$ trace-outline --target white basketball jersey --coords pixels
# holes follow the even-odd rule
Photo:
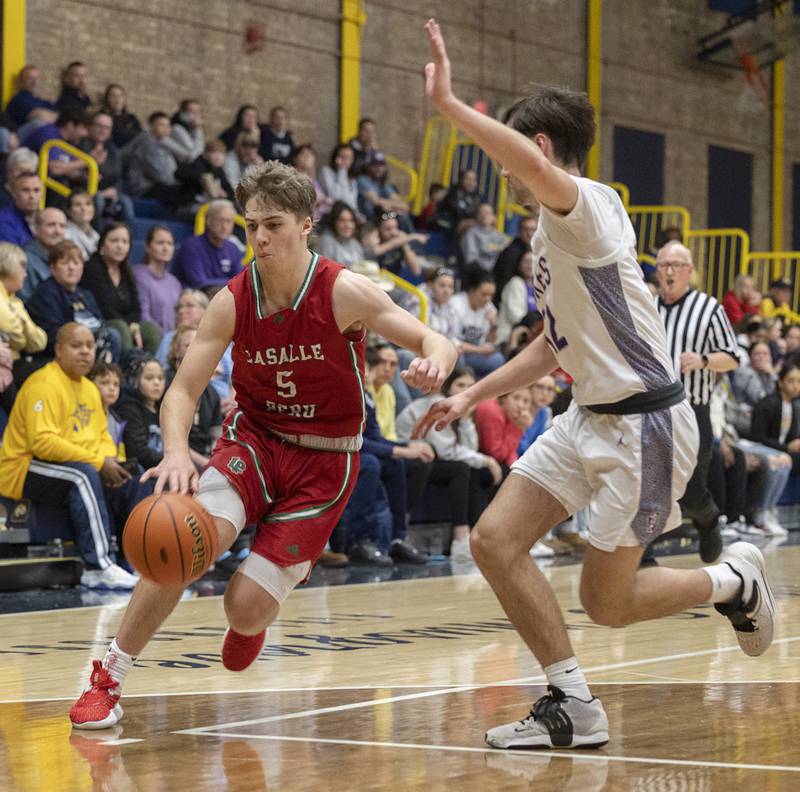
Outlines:
[[[573,396],[579,405],[613,403],[635,394],[667,386],[676,380],[668,353],[665,331],[653,298],[646,286],[636,256],[635,233],[620,198],[613,189],[589,179],[573,177],[578,189],[578,201],[569,215],[561,215],[542,207],[539,226],[531,244],[535,262],[534,283],[539,309],[543,313],[546,341],[556,355],[560,367],[574,377]]]

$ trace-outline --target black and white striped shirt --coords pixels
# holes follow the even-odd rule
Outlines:
[[[708,405],[715,382],[716,373],[707,369],[700,369],[681,374],[680,357],[683,352],[694,352],[701,355],[716,352],[726,352],[738,361],[738,350],[736,338],[723,308],[714,297],[691,288],[682,298],[669,305],[658,299],[659,312],[666,330],[668,351],[673,361],[675,372],[681,379],[686,390],[688,400],[694,405]]]

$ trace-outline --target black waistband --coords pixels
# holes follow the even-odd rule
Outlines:
[[[618,402],[602,404],[584,405],[588,410],[601,414],[623,415],[655,412],[666,409],[679,403],[685,399],[685,388],[681,381],[676,381],[667,386],[654,390],[635,394]]]

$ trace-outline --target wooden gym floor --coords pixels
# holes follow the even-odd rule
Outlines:
[[[593,626],[582,612],[577,599],[578,565],[547,569],[565,613],[575,649],[595,694],[602,698],[610,719],[611,741],[602,751],[510,752],[488,750],[482,736],[488,726],[520,718],[543,690],[541,673],[506,620],[487,585],[477,574],[386,583],[300,589],[290,597],[257,664],[239,675],[223,671],[218,657],[225,624],[220,597],[184,600],[138,661],[125,686],[125,718],[116,728],[95,733],[71,731],[66,711],[85,683],[92,657],[101,657],[121,618],[124,603],[63,611],[11,614],[0,617],[0,790],[94,790],[432,790],[437,789],[595,792],[601,790],[798,790],[800,780],[800,546],[770,550],[768,562],[780,612],[776,642],[765,656],[753,660],[740,653],[729,623],[706,606],[666,619],[617,630]],[[696,555],[661,560],[672,566],[697,566]]]

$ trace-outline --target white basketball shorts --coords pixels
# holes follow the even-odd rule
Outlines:
[[[699,437],[694,413],[686,400],[662,411],[630,415],[595,414],[573,402],[565,413],[555,418],[552,425],[512,466],[512,472],[529,478],[547,490],[572,514],[589,506],[589,541],[596,549],[611,552],[620,546],[644,546],[663,532],[677,527],[682,519],[678,502],[695,468]]]

